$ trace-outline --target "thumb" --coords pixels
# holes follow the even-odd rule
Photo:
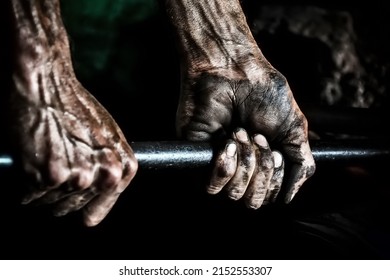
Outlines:
[[[297,146],[292,144],[284,146],[285,155],[291,163],[291,169],[287,178],[286,184],[286,188],[285,203],[291,202],[294,197],[302,186],[310,177],[314,175],[316,166],[308,140],[302,143],[302,144]]]

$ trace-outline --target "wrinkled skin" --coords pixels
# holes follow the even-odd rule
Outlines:
[[[284,178],[284,161],[279,152],[272,152],[270,147],[278,147],[281,151],[292,163],[290,175],[286,182],[285,202],[290,202],[305,181],[314,174],[315,164],[308,141],[308,125],[307,120],[295,101],[286,79],[264,57],[251,33],[238,0],[210,0],[206,1],[190,0],[166,0],[168,14],[177,33],[177,42],[181,55],[182,83],[181,96],[177,113],[177,127],[178,135],[186,140],[225,142],[225,148],[221,150],[216,159],[208,190],[213,195],[225,189],[233,200],[244,198],[247,207],[256,209],[265,204],[276,200]]]
[[[281,153],[270,149],[275,145],[280,147],[283,154],[293,163],[291,177],[287,182],[288,192],[285,200],[289,202],[305,181],[314,173],[315,165],[309,145],[307,121],[295,101],[285,78],[265,59],[252,36],[246,23],[238,0],[166,0],[167,12],[177,32],[178,43],[182,59],[182,89],[177,116],[177,129],[179,137],[196,141],[223,141],[225,147],[216,157],[208,192],[215,195],[225,188],[231,198],[236,200],[244,197],[247,206],[256,209],[268,202],[274,202],[280,191],[284,173],[284,161]],[[14,51],[13,89],[11,99],[12,127],[21,164],[30,179],[31,187],[24,199],[24,203],[52,204],[58,216],[79,210],[83,210],[85,225],[92,226],[99,224],[105,217],[136,174],[138,165],[132,150],[114,119],[104,108],[78,81],[73,70],[67,36],[60,15],[59,0],[10,0],[14,27]]]
[[[13,78],[13,89],[11,95],[11,103],[12,125],[16,147],[19,154],[21,165],[28,176],[31,185],[22,203],[52,204],[56,215],[65,215],[71,212],[82,209],[86,226],[94,226],[100,223],[107,215],[120,195],[127,187],[136,173],[138,165],[133,153],[122,132],[112,117],[103,107],[79,82],[75,76],[71,61],[68,39],[61,19],[58,1],[50,0],[12,0],[11,11],[15,28],[15,52]]]

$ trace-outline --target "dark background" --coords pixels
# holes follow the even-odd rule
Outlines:
[[[21,207],[18,202],[21,188],[18,182],[19,172],[13,169],[0,169],[1,184],[0,213],[0,259],[156,259],[179,258],[214,259],[381,259],[390,257],[389,201],[390,197],[386,173],[387,162],[318,163],[317,172],[305,185],[293,202],[288,205],[273,205],[254,211],[246,209],[242,202],[232,202],[223,195],[209,196],[205,190],[209,170],[205,168],[193,170],[167,170],[156,172],[141,170],[109,215],[98,227],[87,228],[82,225],[79,212],[60,218],[52,217],[48,208]],[[70,37],[75,69],[79,79],[113,115],[130,141],[175,140],[174,122],[179,88],[178,59],[172,32],[163,10],[156,1],[68,1],[62,3],[64,21]],[[255,36],[265,55],[275,67],[285,74],[299,103],[308,108],[319,105],[324,106],[331,111],[335,108],[349,109],[353,103],[353,87],[343,87],[343,96],[336,102],[329,104],[321,96],[323,74],[334,70],[330,60],[332,49],[317,40],[291,33],[282,26],[278,32],[273,34],[261,29]],[[316,6],[331,12],[344,10],[353,21],[353,31],[357,39],[353,43],[362,66],[368,74],[364,76],[365,86],[371,97],[362,107],[384,112],[388,108],[389,22],[387,8],[374,2],[350,5],[342,2],[294,1],[294,7]],[[2,128],[7,125],[5,100],[9,78],[9,56],[6,42],[1,54],[2,64]],[[255,21],[259,10],[271,3],[291,7],[281,1],[262,1],[248,0],[243,3],[250,25]],[[372,125],[379,128],[374,137],[386,139],[388,115],[384,115]],[[316,130],[319,136],[341,138],[338,132]],[[3,150],[7,152],[7,134],[0,131]],[[2,36],[7,37],[6,17],[2,17]],[[361,129],[364,138],[371,137]],[[360,124],[350,123],[355,127]]]

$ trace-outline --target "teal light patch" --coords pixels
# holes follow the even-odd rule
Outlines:
[[[130,29],[154,16],[158,10],[158,4],[157,0],[67,0],[61,2],[62,15],[65,26],[68,33],[71,47],[73,62],[76,73],[81,80],[90,80],[103,71],[112,67],[110,60],[113,54],[120,52],[125,52],[134,51],[131,47],[127,46],[128,50],[119,50],[117,42],[125,36],[123,30]],[[126,66],[130,67],[136,54],[132,53],[124,57]],[[127,68],[122,70],[126,72]],[[119,71],[122,69],[115,68]]]

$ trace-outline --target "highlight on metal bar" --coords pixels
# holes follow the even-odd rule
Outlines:
[[[130,142],[141,169],[161,169],[170,168],[183,169],[205,167],[211,163],[215,152],[210,143],[202,142],[157,141],[155,142]],[[390,158],[390,145],[388,141],[366,140],[334,140],[330,141],[316,140],[312,140],[311,145],[314,158],[317,162],[344,161],[352,162],[355,161],[380,160]],[[6,154],[0,155],[0,168],[5,167],[10,167],[14,164],[11,156]]]
[[[7,167],[12,166],[13,162],[12,158],[8,155],[1,155],[0,153],[0,167]]]

